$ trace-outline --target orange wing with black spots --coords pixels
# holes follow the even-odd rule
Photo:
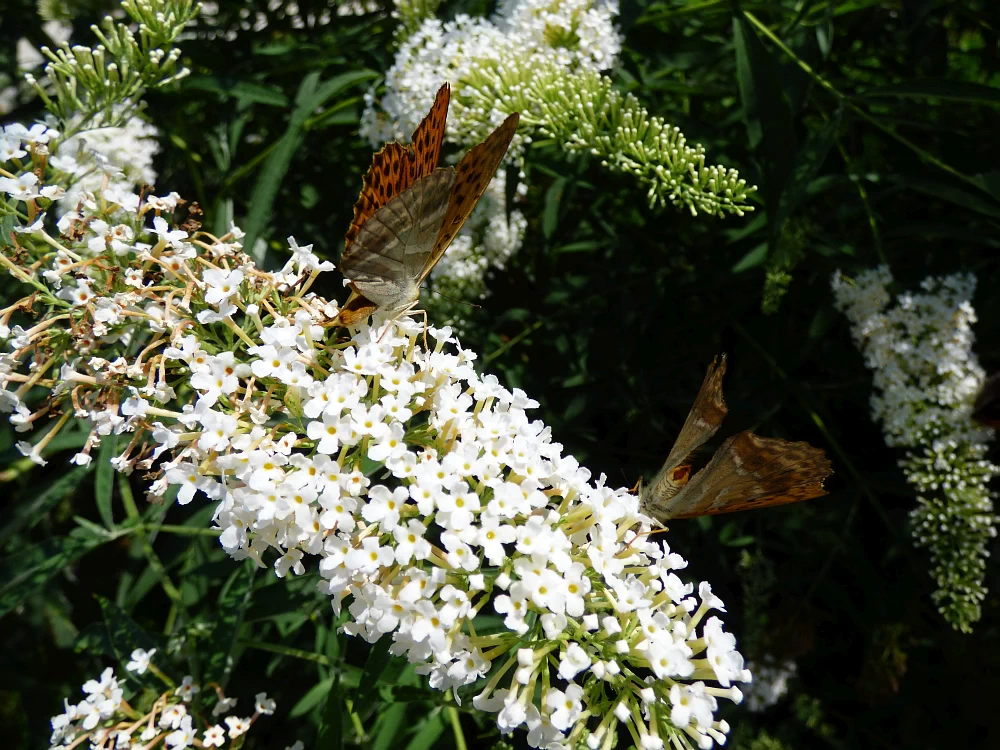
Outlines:
[[[414,132],[412,139],[411,167],[408,173],[407,187],[418,179],[431,173],[437,168],[446,128],[446,123],[450,100],[450,86],[446,82],[438,91],[431,109]]]
[[[509,147],[519,122],[519,113],[513,113],[481,143],[472,148],[460,161],[456,168],[456,176],[445,217],[434,248],[421,273],[420,280],[424,280],[450,245],[469,216],[496,172]]]
[[[345,249],[350,247],[366,221],[382,206],[405,190],[417,180],[431,173],[437,166],[443,141],[450,99],[450,86],[445,82],[438,91],[431,109],[414,132],[411,144],[406,146],[396,143],[390,143],[374,155],[372,164],[364,178],[362,191],[355,205],[352,221],[345,238]]]

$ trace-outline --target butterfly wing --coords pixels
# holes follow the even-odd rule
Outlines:
[[[690,469],[689,462],[691,454],[714,435],[727,413],[727,409],[722,392],[722,382],[726,369],[726,357],[723,353],[709,365],[705,378],[680,433],[663,466],[650,484],[642,488],[641,501],[643,506],[655,514],[687,483]]]
[[[519,120],[519,113],[513,113],[481,143],[466,153],[455,168],[456,174],[454,187],[440,231],[433,249],[417,276],[418,287],[427,276],[443,255],[469,216],[491,180],[504,156],[516,131]]]
[[[372,164],[364,178],[362,191],[355,205],[352,221],[345,238],[345,248],[349,247],[356,239],[363,226],[377,210],[418,180],[434,171],[438,162],[445,132],[445,128],[450,99],[450,86],[446,82],[438,91],[431,109],[414,132],[411,145],[407,146],[396,143],[389,143],[380,151],[373,156]]]
[[[831,464],[822,451],[805,443],[764,437],[745,431],[727,439],[706,466],[693,477],[669,502],[659,515],[663,518],[685,518],[779,505],[806,500],[827,494],[822,482],[833,472]]]
[[[431,109],[414,132],[412,138],[412,170],[409,174],[409,184],[431,173],[437,168],[445,132],[450,99],[450,86],[445,82],[438,91]]]
[[[418,180],[407,189],[381,206],[363,226],[352,244],[344,251],[340,265],[343,274],[349,279],[354,290],[379,306],[391,312],[399,311],[414,303],[419,295],[419,284],[412,269],[421,267],[432,251],[446,213],[455,178],[455,170],[449,168],[436,170],[431,174]]]

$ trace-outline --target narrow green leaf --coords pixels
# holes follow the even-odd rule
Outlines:
[[[215,623],[206,651],[209,655],[205,663],[204,674],[204,681],[217,681],[225,688],[235,663],[237,649],[240,642],[238,636],[247,610],[252,602],[253,580],[257,570],[256,564],[251,560],[246,560],[241,568],[231,575],[220,594],[216,612]]]
[[[131,653],[136,649],[148,650],[162,646],[153,637],[142,628],[126,613],[112,602],[102,596],[95,596],[100,606],[110,645],[115,657],[123,669],[131,657]],[[128,675],[144,685],[157,689],[162,689],[162,683],[155,676],[148,672],[142,676],[130,671]],[[163,660],[153,660],[162,670]],[[160,655],[164,656],[161,649]]]
[[[558,226],[560,205],[562,196],[568,181],[568,177],[560,177],[552,183],[546,192],[543,219],[543,234],[546,239],[550,239]]]
[[[808,194],[807,188],[814,179],[825,161],[834,142],[841,120],[841,114],[839,109],[820,129],[811,133],[795,157],[793,170],[786,188],[782,193],[774,219],[775,231],[779,231],[783,224],[804,201]]]
[[[103,438],[97,460],[95,483],[95,495],[98,512],[105,527],[109,530],[114,530],[113,505],[114,469],[110,460],[117,455],[117,435],[108,435]]]
[[[406,746],[405,750],[426,750],[435,747],[438,739],[445,729],[444,721],[441,713],[439,712],[431,716]]]
[[[389,638],[384,638],[372,645],[362,674],[360,690],[352,699],[356,705],[364,706],[376,690],[378,681],[391,659]]]
[[[314,100],[309,112],[320,106],[329,99],[347,88],[376,78],[379,74],[369,68],[345,73],[335,77],[316,89]]]
[[[953,79],[924,79],[922,80],[907,80],[872,89],[860,95],[861,98],[884,98],[888,97],[924,99],[939,99],[977,104],[1000,105],[1000,89],[986,85]]]
[[[36,495],[14,506],[10,519],[0,530],[0,547],[13,535],[25,529],[30,529],[63,499],[72,495],[92,470],[92,466],[81,466],[75,468],[46,486]]]
[[[388,750],[405,725],[406,705],[401,703],[392,703],[379,712],[373,732],[374,738],[371,746],[372,750]]]
[[[899,185],[906,189],[911,189],[985,215],[995,219],[1000,218],[1000,202],[992,200],[988,197],[968,192],[952,184],[929,178],[912,176],[899,176]]]
[[[340,75],[319,86],[319,71],[313,71],[304,78],[299,86],[287,128],[264,163],[251,195],[244,229],[246,233],[243,244],[251,253],[258,238],[269,223],[273,210],[273,206],[282,182],[291,164],[295,151],[300,143],[306,120],[330,98],[351,86],[373,78],[378,74],[368,70],[361,70]]]
[[[575,242],[555,247],[550,250],[550,255],[577,253],[581,253],[592,252],[602,247],[603,243],[595,240],[585,240],[583,241]]]
[[[233,97],[242,105],[256,103],[282,107],[288,107],[288,98],[279,88],[246,81],[238,81],[228,85],[223,83],[217,76],[192,76],[182,80],[182,88],[186,88],[216,93],[224,98]]]
[[[774,216],[791,172],[792,161],[787,156],[797,150],[797,140],[788,101],[780,84],[780,68],[744,17],[739,14],[733,18],[733,26],[737,81],[743,106],[743,113],[749,141],[761,164],[764,179],[762,189],[769,218]],[[772,238],[777,236],[779,227],[771,227]]]
[[[732,273],[740,273],[761,265],[766,261],[768,247],[766,243],[761,243],[745,254],[731,269]]]
[[[327,696],[326,704],[323,711],[322,723],[320,728],[315,746],[316,750],[340,750],[344,747],[343,738],[343,706],[341,690],[338,680],[334,678]]]
[[[292,707],[288,714],[290,718],[297,718],[307,713],[320,703],[329,693],[333,686],[334,678],[330,677],[317,683]]]
[[[68,537],[50,539],[37,545],[25,547],[0,562],[0,618],[12,611],[33,593],[38,593],[47,582],[85,554],[113,538],[109,536],[100,536],[79,530]]]
[[[239,644],[244,647],[257,649],[281,655],[313,662],[326,666],[330,665],[329,659],[325,655],[281,645],[282,644],[274,644],[261,641],[240,640]]]
[[[925,240],[944,239],[964,243],[982,244],[989,247],[1000,248],[1000,238],[994,237],[982,232],[942,223],[910,222],[894,227],[883,234],[883,239],[891,239],[915,237]]]

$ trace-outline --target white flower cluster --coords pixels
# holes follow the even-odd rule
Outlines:
[[[120,127],[104,127],[93,123],[84,131],[62,141],[59,156],[54,158],[53,167],[71,175],[72,182],[66,194],[60,201],[57,209],[59,213],[75,210],[80,200],[100,189],[106,174],[110,174],[110,185],[125,191],[144,184],[153,186],[158,175],[153,168],[153,159],[159,150],[157,128],[140,117],[132,116]]]
[[[333,0],[328,7],[314,8],[307,4],[304,9],[301,4],[292,0],[267,0],[266,9],[253,10],[250,6],[240,8],[237,19],[229,26],[224,28],[219,19],[220,3],[210,1],[202,2],[199,23],[207,29],[193,31],[191,35],[202,35],[209,39],[235,40],[241,32],[260,32],[269,28],[273,19],[288,24],[293,30],[312,29],[327,26],[338,17],[367,15],[382,11],[382,7],[378,0]]]
[[[989,541],[996,536],[992,497],[987,485],[1000,469],[985,459],[987,443],[994,438],[993,430],[977,425],[971,418],[973,402],[986,377],[973,351],[975,312],[971,303],[977,279],[969,273],[927,278],[921,283],[922,293],[902,293],[893,301],[888,288],[894,279],[885,266],[862,273],[851,282],[838,272],[832,280],[836,305],[850,320],[855,341],[864,354],[868,367],[873,370],[872,418],[882,423],[887,444],[907,449],[901,464],[909,481],[919,493],[919,505],[911,514],[915,542],[930,549],[934,576],[939,587],[934,596],[942,612],[955,627],[966,631],[977,618],[986,592],[983,581]]]
[[[462,81],[479,68],[496,69],[508,61],[539,56],[567,71],[602,70],[612,67],[621,48],[621,38],[613,24],[618,12],[617,0],[503,0],[491,20],[462,15],[446,23],[430,17],[401,44],[392,67],[385,73],[385,93],[377,98],[374,89],[366,95],[366,109],[362,117],[361,131],[376,147],[385,141],[405,141],[423,118],[443,81],[452,82],[455,99],[448,122],[448,140],[471,147],[503,120],[504,112],[460,107]],[[518,210],[508,212],[502,169],[476,211],[432,277],[432,285],[443,294],[468,299],[484,298],[488,272],[503,269],[507,260],[521,248],[526,221]],[[515,160],[526,138],[516,138],[509,158]],[[446,311],[457,323],[461,320],[459,310],[450,307]],[[518,185],[523,194],[527,185]]]
[[[361,133],[376,146],[387,140],[405,141],[416,128],[429,108],[441,83],[448,80],[455,88],[455,96],[460,98],[462,81],[479,65],[496,66],[506,61],[541,55],[562,65],[568,72],[582,69],[600,71],[613,67],[621,48],[621,36],[613,25],[619,11],[616,0],[505,0],[491,19],[460,15],[447,23],[431,17],[399,46],[394,63],[385,76],[385,93],[377,98],[373,90],[366,97],[367,107],[362,117]],[[467,138],[483,129],[485,112],[469,112],[464,117],[476,122],[463,122],[462,112],[454,112],[448,123],[448,133],[452,141],[473,145]],[[491,129],[499,125],[505,115],[498,113],[496,121],[489,123]]]
[[[118,470],[161,469],[151,493],[177,488],[180,504],[202,494],[214,502],[221,544],[235,557],[273,565],[278,576],[302,574],[313,560],[337,611],[346,603],[352,618],[345,629],[372,642],[386,636],[438,689],[456,689],[487,677],[473,704],[495,713],[503,732],[525,726],[532,746],[611,748],[622,724],[644,748],[711,746],[725,741],[728,724],[715,718],[718,698],[742,700],[735,683],[751,679],[732,637],[711,610],[725,611],[707,583],[686,584],[675,573],[688,563],[648,537],[651,520],[641,515],[636,496],[596,481],[554,442],[547,427],[527,415],[536,402],[473,370],[475,354],[459,347],[448,329],[430,329],[434,350],[420,348],[424,327],[410,318],[343,331],[333,323],[338,307],[308,291],[319,274],[333,267],[290,238],[292,258],[280,273],[264,273],[242,252],[236,228],[222,238],[169,222],[179,197],[141,197],[109,186],[80,203],[80,213],[62,216],[58,240],[38,220],[21,234],[16,260],[1,258],[10,273],[34,290],[1,314],[10,349],[0,364],[1,399],[20,430],[29,430],[42,415],[62,415],[39,442],[19,446],[39,463],[46,445],[73,414],[91,421],[92,435],[74,462],[87,464],[92,447],[111,434],[129,437],[114,464]],[[47,203],[34,188],[11,195],[31,217]],[[29,328],[11,324],[11,316],[29,314],[40,300],[46,316]],[[482,612],[501,614],[504,626],[487,633]],[[35,385],[50,393],[43,405],[26,398]],[[43,145],[37,140],[26,148],[36,160]],[[44,151],[55,152],[57,135],[51,135]]]
[[[797,664],[791,660],[787,660],[779,664],[765,662],[760,664],[748,662],[748,666],[754,675],[753,683],[747,688],[745,696],[748,709],[754,712],[761,712],[778,703],[788,692],[788,682],[797,675]]]
[[[185,750],[190,747],[224,747],[228,736],[232,747],[239,747],[243,741],[233,742],[244,735],[261,715],[272,715],[276,708],[275,701],[260,692],[255,697],[255,712],[251,717],[228,716],[224,717],[225,728],[220,724],[207,725],[199,732],[194,723],[201,716],[200,707],[188,708],[201,690],[191,676],[185,676],[181,684],[175,687],[150,662],[157,649],[148,650],[136,649],[126,667],[127,671],[142,675],[149,669],[172,688],[154,701],[149,712],[141,713],[125,702],[122,682],[115,677],[113,668],[108,667],[97,680],[88,680],[82,687],[86,699],[75,705],[64,700],[64,712],[51,718],[52,733],[50,740],[51,750],[71,750],[87,740],[90,747],[129,748],[152,747],[160,743],[172,750]],[[213,718],[221,716],[234,708],[238,700],[227,697],[217,688],[217,700],[211,712]]]

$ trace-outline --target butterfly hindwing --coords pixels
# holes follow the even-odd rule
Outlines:
[[[519,120],[519,113],[513,113],[481,143],[472,148],[460,161],[456,167],[456,175],[453,192],[450,197],[443,224],[433,250],[420,274],[419,281],[423,281],[440,259],[466,221],[494,175],[507,150],[516,131]]]
[[[447,207],[455,176],[453,169],[439,169],[420,179],[402,193],[381,206],[363,226],[354,241],[341,257],[341,269],[356,291],[379,306],[391,311],[399,310],[415,302],[419,293],[418,274],[434,247]]]
[[[706,466],[693,477],[669,502],[663,513],[667,518],[687,518],[792,503],[825,495],[822,481],[832,473],[832,466],[822,451],[805,443],[764,437],[745,431],[727,439]]]

